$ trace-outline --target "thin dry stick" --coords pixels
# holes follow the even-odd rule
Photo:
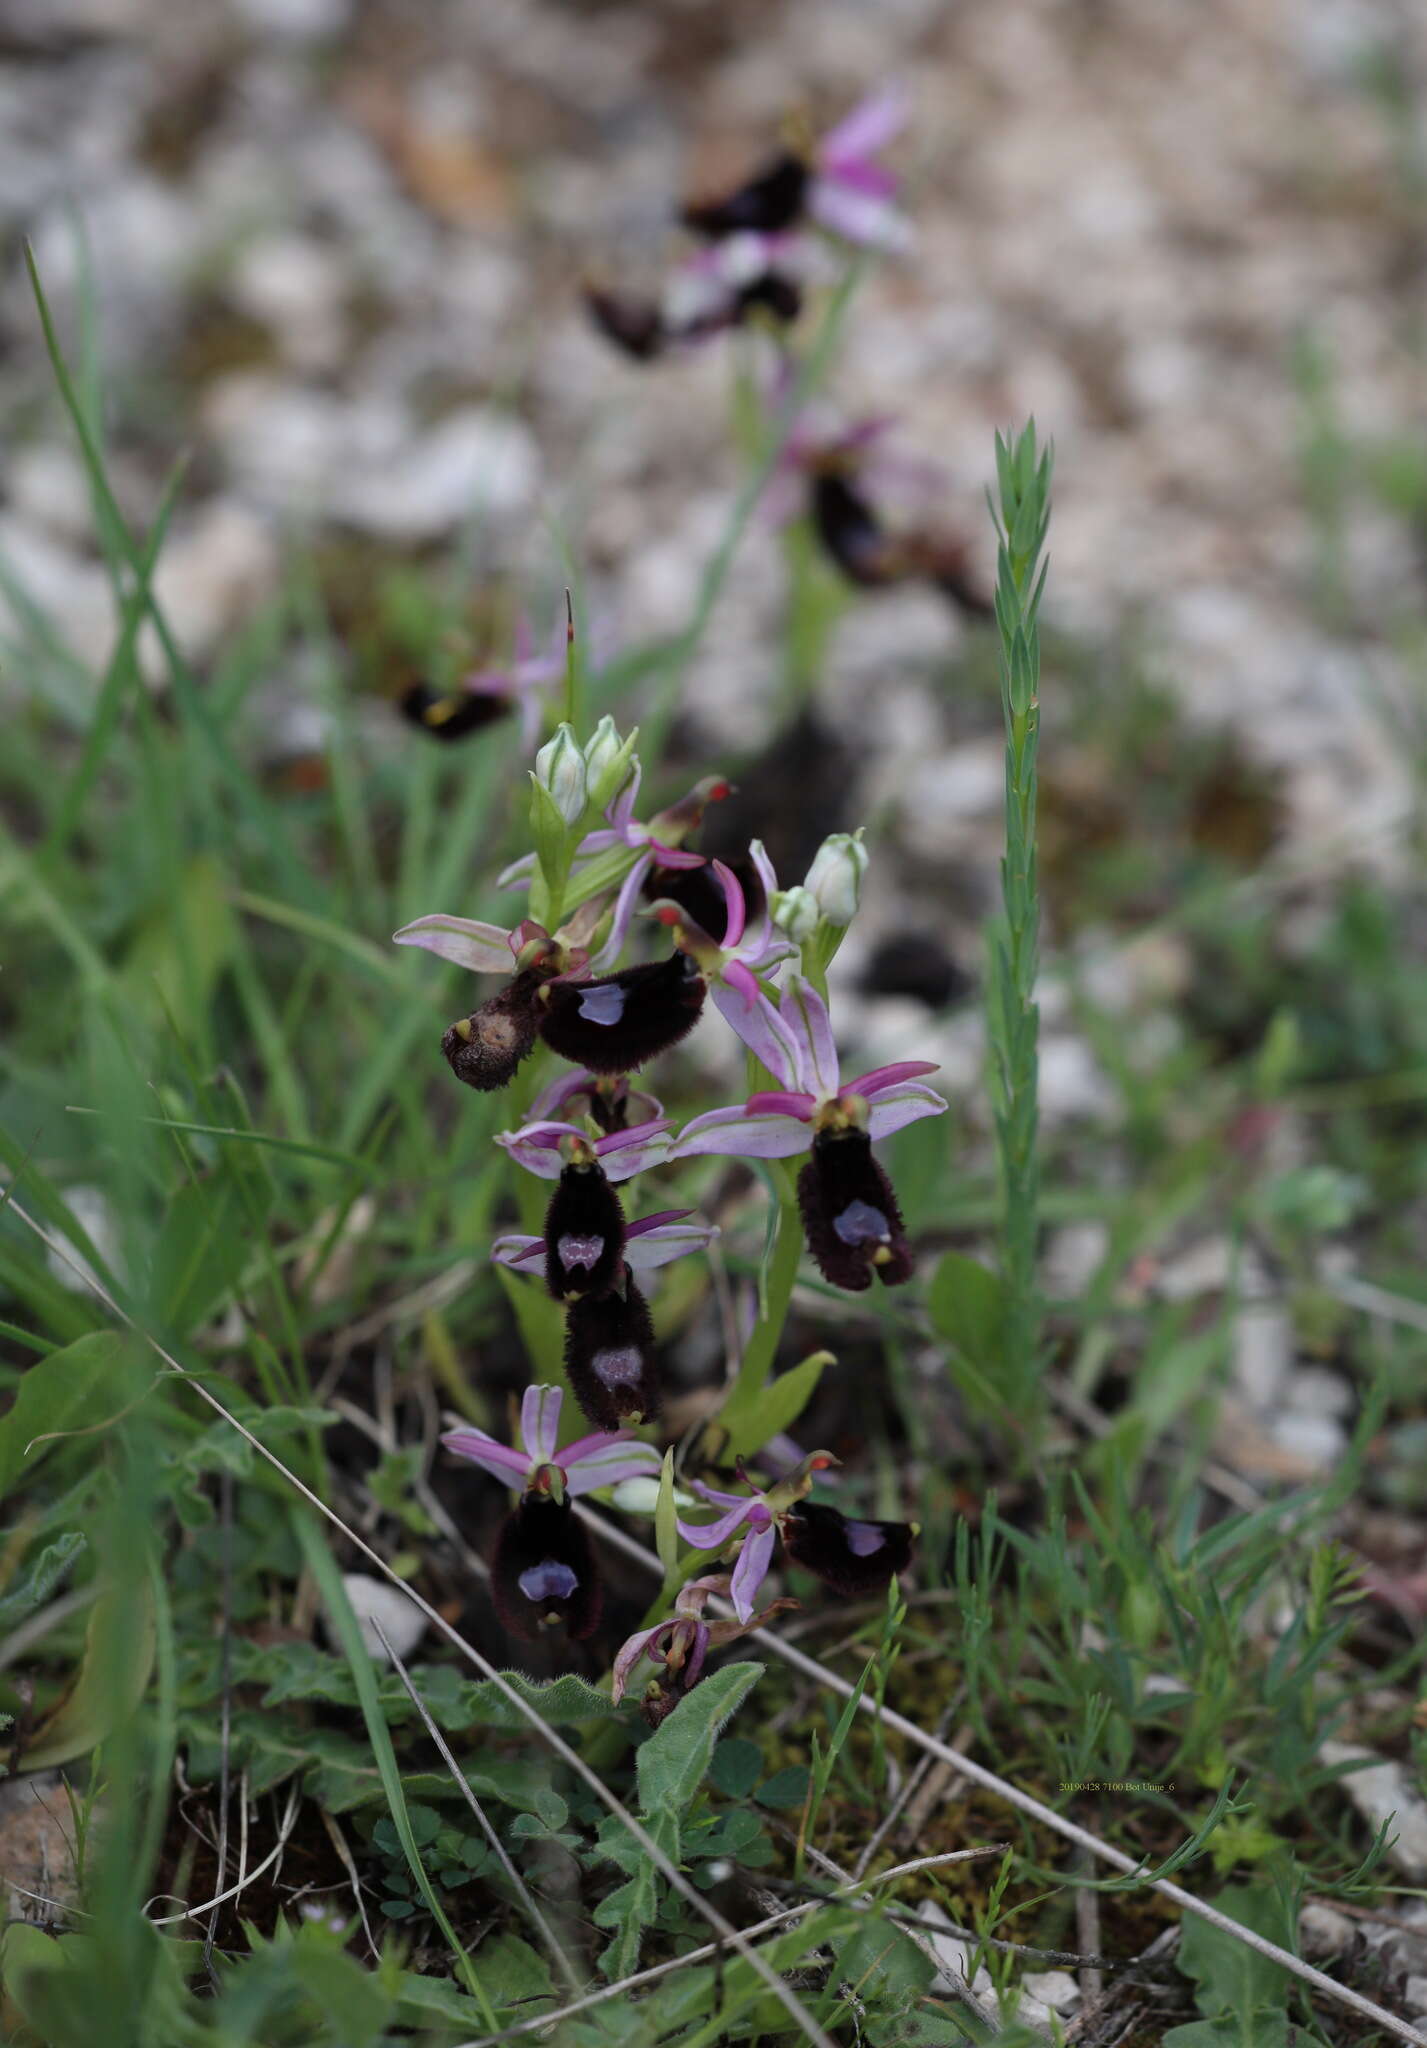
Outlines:
[[[859,1709],[880,1717],[883,1724],[1026,1814],[1123,1872],[1137,1877],[1181,1907],[1259,1952],[1324,1995],[1370,2019],[1413,2048],[1427,2048],[1427,2036],[1409,2024],[1166,1879],[1142,1876],[1141,1866],[1128,1855],[916,1726],[902,1715],[862,1693],[858,1700]],[[752,1631],[752,1639],[773,1655],[847,1699],[854,1697],[855,1685],[765,1629]],[[657,1576],[662,1570],[653,1553],[580,1503],[574,1507],[607,1541]],[[716,1598],[710,1604],[724,1616],[734,1611]]]
[[[721,1939],[592,1991],[566,2007],[523,2021],[500,2033],[459,2044],[456,2048],[489,2048],[550,2027],[625,1992],[643,1988],[673,1972],[717,1957],[729,1943]],[[938,1855],[893,1868],[833,1892],[812,1897],[787,1907],[742,1930],[744,1939],[752,1941],[826,1905],[845,1902],[847,1898],[873,1885],[880,1885],[926,1867],[963,1861],[994,1852],[981,1848]]]
[[[202,1904],[153,1920],[150,1924],[159,1927],[197,1918],[220,1907],[240,1894],[261,1876],[282,1856],[296,1820],[299,1789],[295,1784],[288,1798],[286,1810],[279,1825],[279,1837],[269,1855],[249,1873],[241,1874],[238,1882]]]
[[[569,1746],[495,1666],[473,1647],[442,1614],[404,1581],[372,1546],[350,1529],[333,1510],[225,1407],[201,1380],[181,1364],[117,1302],[63,1241],[51,1237],[15,1199],[11,1184],[8,1203],[22,1222],[81,1278],[88,1289],[178,1377],[186,1383],[248,1443],[310,1505],[380,1570],[537,1731],[546,1744],[581,1777],[599,1799],[622,1823],[669,1885],[745,1958],[815,2048],[836,2048],[834,2043],[788,1985],[709,1901],[682,1875],[663,1850],[578,1753]]]
[[[491,1848],[557,1967],[571,1989],[578,1991],[582,1981],[554,1931],[526,1886],[498,1835],[470,1787],[450,1748],[414,1685],[404,1664],[393,1647],[379,1621],[373,1615],[371,1624],[427,1730],[461,1790]]]
[[[351,1886],[357,1910],[373,1961],[381,1962],[380,1950],[376,1944],[363,1899],[360,1876],[345,1837],[336,1819],[323,1808],[319,1808],[320,1817],[330,1841],[344,1868]]]

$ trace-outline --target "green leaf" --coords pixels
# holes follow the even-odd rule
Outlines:
[[[1003,1361],[1005,1292],[1001,1278],[978,1261],[951,1250],[942,1256],[928,1289],[928,1311],[935,1330],[983,1372],[993,1376]]]
[[[763,1758],[759,1745],[747,1739],[734,1737],[721,1741],[714,1750],[709,1775],[714,1786],[727,1797],[740,1798],[747,1795],[762,1776]]]
[[[324,1535],[306,1509],[294,1511],[295,1526],[306,1561],[313,1574],[335,1632],[353,1672],[369,1740],[380,1774],[390,1813],[409,1866],[423,1898],[473,1996],[481,2006],[483,2022],[494,2031],[495,2021],[477,1976],[429,1880],[412,1825],[388,1726],[380,1706],[372,1663],[340,1575]]]
[[[810,1780],[808,1770],[802,1766],[789,1766],[778,1771],[757,1789],[755,1797],[758,1804],[777,1809],[801,1808],[806,1799]]]
[[[735,1392],[715,1418],[728,1432],[728,1442],[723,1451],[724,1459],[750,1454],[778,1435],[792,1428],[813,1396],[824,1370],[835,1362],[834,1353],[821,1350],[786,1371],[766,1387]]]
[[[24,1748],[24,1765],[27,1770],[47,1769],[90,1753],[142,1699],[152,1672],[156,1649],[156,1628],[152,1591],[147,1578],[132,1586],[108,1586],[100,1593],[91,1612],[81,1661],[74,1683]]]
[[[264,1215],[271,1199],[271,1183],[251,1159],[239,1165],[234,1154],[218,1171],[183,1186],[169,1199],[154,1252],[151,1275],[152,1296],[157,1313],[169,1328],[186,1334],[209,1319],[238,1280],[252,1252],[254,1217]]]
[[[222,871],[211,856],[199,854],[185,861],[178,890],[147,918],[131,943],[122,976],[132,1000],[173,1019],[183,1039],[203,1042],[216,986],[233,953],[237,932]]]
[[[497,2008],[512,2009],[520,2006],[523,2017],[533,2017],[537,2009],[531,2002],[542,1999],[553,2000],[555,1995],[549,1964],[543,1956],[521,1937],[507,1932],[486,1939],[476,1952],[474,1960],[485,1994]]]
[[[671,1446],[663,1458],[654,1518],[656,1550],[667,1581],[677,1579],[681,1547],[677,1523],[674,1481],[674,1450]]]
[[[71,1530],[62,1533],[44,1547],[26,1569],[17,1569],[0,1600],[0,1633],[5,1632],[48,1600],[79,1554],[85,1549],[87,1539],[78,1531]]]
[[[680,1817],[687,1809],[708,1773],[718,1731],[738,1707],[764,1671],[759,1663],[736,1663],[714,1672],[684,1697],[652,1737],[643,1743],[637,1754],[637,1775],[641,1801],[646,1816],[663,1811]]]
[[[1204,2020],[1171,2030],[1165,2037],[1165,2048],[1283,2048],[1287,2037],[1286,1997],[1289,1974],[1280,1966],[1207,1921],[1187,1915],[1181,1936],[1177,1966],[1196,1983],[1195,1999]],[[1212,1902],[1220,1911],[1269,1940],[1287,1947],[1293,1934],[1282,1897],[1268,1885],[1228,1887]]]
[[[131,1340],[117,1331],[101,1331],[88,1334],[27,1368],[20,1381],[13,1404],[0,1422],[0,1498],[7,1498],[20,1478],[28,1478],[55,1444],[41,1440],[115,1418],[133,1396],[132,1378],[125,1370],[126,1357],[131,1355]]]
[[[551,1682],[535,1683],[516,1671],[502,1673],[507,1684],[536,1710],[545,1722],[562,1726],[620,1717],[620,1711],[607,1696],[571,1672]],[[528,1733],[532,1732],[529,1718],[507,1700],[491,1680],[471,1682],[462,1688],[469,1724]]]

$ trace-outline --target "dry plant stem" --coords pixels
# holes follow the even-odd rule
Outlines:
[[[728,1945],[726,1940],[712,1942],[596,1990],[565,2007],[522,2022],[497,2034],[458,2044],[456,2048],[489,2048],[548,2028],[623,1993],[643,1988],[678,1970],[716,1958]],[[871,1885],[881,1885],[922,1869],[971,1859],[993,1852],[981,1848],[930,1857],[896,1867],[836,1892],[819,1895],[778,1911],[742,1931],[744,1940],[751,1940],[780,1929],[826,1905],[839,1902]]]
[[[417,1712],[466,1800],[482,1831],[557,1968],[572,1990],[579,1991],[581,1980],[560,1941],[525,1884],[499,1837],[472,1791],[444,1737],[422,1700],[403,1663],[391,1644],[379,1621],[373,1616],[372,1625]]]
[[[349,1846],[341,1829],[334,1817],[322,1808],[320,1815],[326,1833],[346,1872],[351,1886],[356,1907],[373,1961],[380,1964],[381,1958],[366,1911],[359,1874]]]
[[[860,1710],[880,1716],[885,1726],[1099,1859],[1130,1875],[1138,1874],[1142,1866],[1129,1856],[923,1730],[890,1707],[881,1707],[864,1693],[859,1702]],[[1145,1878],[1144,1883],[1181,1907],[1257,1951],[1329,1998],[1376,2022],[1395,2038],[1413,2044],[1413,2048],[1427,2048],[1427,2035],[1164,1878]],[[755,1630],[748,1640],[844,1698],[853,1697],[855,1685],[767,1630]],[[605,1540],[657,1575],[659,1562],[635,1540],[579,1503],[574,1511],[583,1515]],[[733,1612],[727,1604],[714,1598],[709,1608],[727,1616]]]
[[[13,1184],[9,1184],[9,1207],[34,1235],[83,1280],[85,1287],[215,1411],[312,1507],[394,1584],[531,1725],[552,1750],[573,1769],[623,1825],[672,1888],[745,1958],[815,2048],[836,2048],[834,2043],[784,1980],[747,1941],[678,1870],[657,1843],[580,1756],[509,1683],[505,1676],[468,1642],[443,1615],[402,1580],[373,1547],[352,1531],[330,1507],[227,1409],[221,1401],[128,1313],[84,1266],[66,1243],[53,1237],[13,1198]]]
[[[238,1881],[208,1901],[177,1913],[152,1920],[150,1924],[157,1927],[177,1924],[215,1911],[224,1904],[238,1896],[269,1869],[283,1854],[297,1818],[298,1789],[295,1785],[289,1797],[279,1828],[278,1840],[265,1859],[249,1873],[241,1866]],[[242,1810],[246,1813],[246,1800]]]

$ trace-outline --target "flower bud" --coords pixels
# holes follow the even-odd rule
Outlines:
[[[838,928],[846,927],[855,916],[869,859],[860,828],[857,834],[835,833],[824,840],[805,879],[803,887],[815,900],[822,919]]]
[[[634,765],[633,749],[638,736],[637,727],[625,740],[621,739],[612,717],[606,715],[601,719],[584,751],[586,787],[589,802],[602,811],[623,788]]]
[[[801,945],[814,934],[820,919],[821,913],[817,899],[806,886],[798,885],[778,893],[772,912],[773,923],[796,944]]]
[[[540,749],[536,756],[534,772],[536,780],[549,794],[567,827],[576,825],[586,809],[586,768],[584,759],[569,723],[562,723],[553,738]]]

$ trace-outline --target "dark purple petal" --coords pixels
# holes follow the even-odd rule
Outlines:
[[[818,1133],[811,1154],[798,1179],[798,1195],[808,1247],[826,1280],[848,1291],[865,1291],[875,1274],[887,1285],[901,1284],[912,1276],[913,1262],[897,1201],[889,1179],[872,1154],[870,1138],[863,1132],[853,1130]]]
[[[543,1494],[526,1494],[501,1527],[491,1564],[491,1587],[498,1615],[506,1630],[528,1640],[536,1639],[543,1627],[562,1621],[572,1639],[588,1636],[600,1620],[601,1592],[590,1544],[582,1523],[574,1516],[568,1502],[557,1502]]]
[[[620,1201],[598,1164],[565,1166],[546,1213],[544,1232],[546,1285],[553,1298],[563,1302],[608,1292],[619,1276],[625,1237],[625,1221]]]
[[[584,292],[585,303],[592,319],[609,340],[637,361],[649,361],[661,352],[668,338],[660,308],[655,301],[589,287]]]
[[[622,1287],[598,1297],[585,1296],[570,1303],[566,1316],[565,1369],[571,1387],[584,1413],[599,1429],[610,1430],[654,1416],[660,1404],[660,1391],[654,1361],[655,1334],[647,1303],[627,1272]]]
[[[695,963],[676,951],[668,960],[635,967],[579,984],[549,984],[541,994],[545,1009],[539,1032],[557,1053],[597,1074],[624,1073],[640,1067],[681,1040],[698,1020],[707,989]]]
[[[785,1551],[791,1559],[845,1597],[879,1590],[910,1564],[917,1533],[910,1523],[854,1520],[831,1507],[805,1500],[793,1506],[783,1517],[781,1527]]]
[[[510,711],[510,697],[491,693],[465,690],[439,691],[426,682],[416,682],[406,687],[399,700],[399,709],[405,719],[439,741],[453,742],[496,723]]]
[[[739,188],[717,200],[685,206],[680,214],[684,224],[694,232],[712,240],[747,230],[773,234],[792,226],[801,214],[810,175],[805,161],[791,152],[782,152]]]

